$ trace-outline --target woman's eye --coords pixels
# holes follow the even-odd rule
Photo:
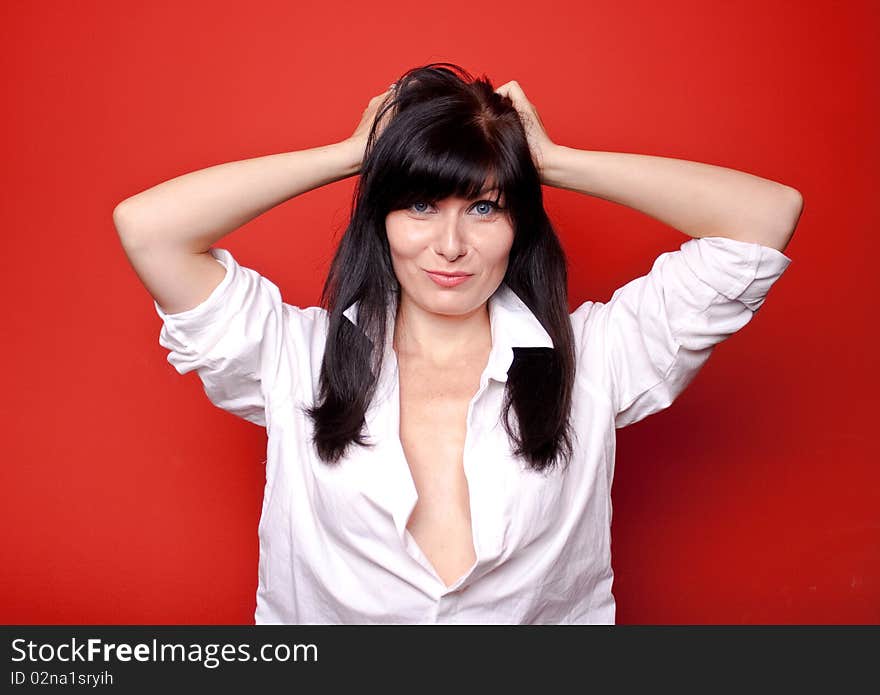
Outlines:
[[[489,216],[496,211],[501,209],[500,206],[493,201],[487,200],[483,200],[474,204],[473,209],[479,213],[479,216]]]
[[[504,209],[492,200],[482,200],[475,203],[471,206],[471,210],[475,210],[478,217],[490,217],[497,211]],[[409,210],[416,214],[427,214],[430,210],[433,204],[423,201],[417,201],[410,205]]]
[[[419,214],[426,212],[430,205],[431,204],[421,201],[417,201],[410,206],[410,209]],[[420,206],[424,206],[423,208]]]

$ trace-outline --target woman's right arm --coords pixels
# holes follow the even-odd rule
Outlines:
[[[359,171],[362,153],[357,150],[357,142],[348,140],[325,146],[215,165],[168,180],[122,201],[113,211],[113,219],[126,255],[140,280],[162,309],[169,313],[183,312],[200,304],[222,280],[225,270],[208,252],[209,248],[223,237],[271,208],[302,193],[352,175]]]
[[[302,193],[356,174],[359,170],[363,151],[359,152],[354,141],[346,140],[329,145],[220,164],[173,178],[126,199],[117,205],[113,213],[114,223],[123,242],[129,248],[148,246],[172,247],[192,253],[204,252],[223,237],[268,210]]]
[[[300,194],[358,173],[362,163],[368,133],[376,114],[389,92],[385,91],[370,100],[354,133],[344,140],[329,145],[220,164],[170,179],[122,201],[113,211],[113,220],[126,254],[140,280],[163,310],[169,313],[179,313],[194,307],[206,299],[223,278],[225,269],[207,252],[213,245],[228,234],[268,210]]]

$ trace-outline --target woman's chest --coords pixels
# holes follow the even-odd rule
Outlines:
[[[444,492],[437,488],[454,483],[464,483],[463,452],[467,435],[470,405],[480,388],[480,381],[483,365],[463,363],[457,368],[435,369],[416,362],[400,360],[398,380],[399,420],[398,434],[408,463],[421,497],[432,498]]]
[[[464,465],[464,453],[467,436],[470,403],[479,389],[482,369],[463,364],[459,369],[449,370],[423,368],[403,362],[399,372],[399,434],[401,446],[417,495],[417,501],[406,523],[406,527],[443,582],[449,586],[472,566],[475,556],[472,534],[469,488]]]
[[[289,526],[298,536],[323,538],[321,553],[342,544],[382,565],[390,554],[406,548],[405,530],[423,521],[420,538],[428,546],[433,528],[458,528],[462,551],[467,549],[472,536],[478,566],[487,570],[538,538],[549,539],[574,527],[588,528],[569,517],[601,517],[592,506],[607,494],[603,472],[603,450],[590,426],[599,415],[589,403],[574,412],[580,443],[568,468],[543,474],[530,470],[523,458],[512,454],[513,444],[501,419],[506,384],[475,369],[432,374],[401,365],[388,374],[388,387],[379,390],[366,419],[364,433],[373,446],[353,446],[336,466],[322,462],[309,444],[313,429],[298,407],[275,415],[270,433],[269,474],[287,480],[266,511],[279,520],[298,509],[298,523]],[[460,556],[449,572],[450,577],[467,566],[469,558]],[[416,506],[431,505],[438,516],[419,516]],[[518,422],[515,409],[510,409],[510,423],[516,433]],[[459,515],[457,519],[438,515],[445,510]]]

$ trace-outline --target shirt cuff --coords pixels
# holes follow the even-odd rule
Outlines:
[[[771,287],[793,260],[777,249],[754,242],[748,242],[722,237],[701,237],[688,240],[681,245],[681,251],[686,264],[697,277],[730,300],[738,300],[753,311],[757,311],[763,303]]]
[[[165,313],[154,298],[153,303],[156,312],[166,326],[173,332],[177,329],[184,330],[197,330],[205,327],[210,323],[216,310],[224,306],[223,297],[228,291],[233,279],[235,262],[227,249],[211,247],[208,252],[225,268],[225,275],[219,284],[214,288],[209,296],[199,304],[192,308],[185,311],[174,313]]]

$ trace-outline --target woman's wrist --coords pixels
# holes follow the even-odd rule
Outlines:
[[[350,138],[331,144],[338,155],[338,160],[341,171],[341,179],[358,174],[361,168],[364,154],[364,144]]]
[[[575,190],[576,185],[571,174],[573,169],[580,169],[578,178],[583,179],[583,152],[566,146],[553,143],[549,146],[545,147],[543,151],[543,164],[541,170],[542,183],[548,186],[571,190]],[[579,192],[585,192],[581,186]],[[577,182],[582,186],[582,180]],[[581,157],[577,158],[579,153]]]

